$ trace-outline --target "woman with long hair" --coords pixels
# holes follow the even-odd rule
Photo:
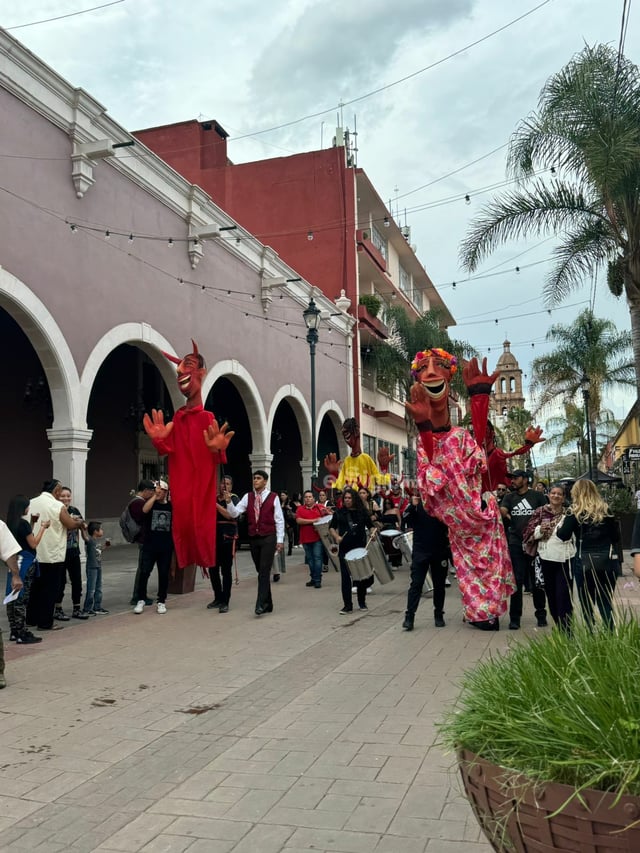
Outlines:
[[[38,534],[34,535],[30,524],[24,517],[27,513],[30,502],[24,495],[15,495],[9,502],[7,514],[7,526],[22,549],[18,556],[23,587],[19,597],[6,605],[8,619],[10,630],[10,639],[18,644],[32,644],[41,642],[42,638],[35,635],[26,627],[26,612],[29,601],[31,585],[37,570],[36,553],[36,548],[49,525],[49,521],[40,523]]]
[[[338,545],[338,552],[341,570],[341,583],[343,602],[343,609],[339,612],[344,615],[353,612],[352,585],[351,576],[345,556],[352,549],[366,547],[368,531],[372,526],[371,518],[355,489],[348,487],[342,493],[342,507],[334,512],[330,525],[330,533]],[[366,599],[367,589],[373,581],[373,577],[362,580],[354,581],[358,604],[360,610],[367,610]]]
[[[612,551],[619,552],[620,536],[618,525],[592,480],[577,480],[571,490],[571,508],[556,532],[559,539],[566,541],[575,536],[577,552],[574,564],[574,574],[581,608],[587,624],[594,625],[594,603],[605,625],[613,629],[612,601],[616,583],[616,570],[611,559]]]
[[[380,519],[383,531],[387,531],[396,532],[399,536],[401,527],[401,517],[400,512],[390,496],[384,496]],[[382,536],[384,550],[392,567],[397,568],[401,565],[402,559],[402,553],[392,545],[396,538],[389,535]]]
[[[576,549],[573,539],[562,541],[556,534],[556,528],[562,521],[566,512],[564,505],[564,487],[560,484],[553,484],[548,493],[549,503],[535,510],[523,534],[523,545],[531,555],[535,551],[539,560],[550,612],[555,624],[563,631],[570,631],[571,621],[573,611],[572,592],[571,558],[575,555]]]

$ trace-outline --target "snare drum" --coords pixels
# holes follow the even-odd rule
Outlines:
[[[344,556],[353,581],[367,580],[374,574],[372,565],[369,558],[367,548],[357,548],[349,550]]]
[[[394,578],[393,573],[380,538],[376,536],[369,543],[367,548],[369,563],[377,579],[382,585],[391,582]]]
[[[401,552],[403,558],[410,564],[412,559],[413,537],[413,531],[411,530],[396,536],[393,541],[393,547]]]
[[[337,550],[337,544],[331,535],[329,530],[332,516],[328,515],[317,519],[314,523],[314,527],[318,533],[326,551],[330,562],[335,571],[340,571],[340,566]]]

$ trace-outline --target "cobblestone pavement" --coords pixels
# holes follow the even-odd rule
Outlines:
[[[207,581],[199,579],[194,594],[169,597],[167,615],[156,614],[154,606],[135,616],[128,605],[136,557],[135,549],[124,546],[105,553],[105,604],[111,615],[65,624],[65,630],[48,634],[39,646],[16,647],[5,635],[8,688],[0,693],[0,850],[7,853],[88,853],[93,850],[160,853],[409,853],[486,853],[490,851],[461,792],[451,758],[438,747],[435,723],[456,694],[460,673],[490,650],[502,650],[515,638],[507,631],[484,635],[463,624],[456,584],[447,592],[447,628],[434,629],[429,599],[423,599],[412,634],[401,630],[407,582],[407,568],[369,597],[369,611],[341,617],[339,574],[329,571],[320,590],[306,588],[302,551],[294,551],[286,573],[274,588],[275,613],[255,618],[255,576],[246,551],[238,556],[240,583],[234,587],[229,614],[205,609],[212,595]],[[638,584],[626,577],[618,584],[622,598],[638,604]],[[522,635],[535,632],[531,601],[526,599]]]

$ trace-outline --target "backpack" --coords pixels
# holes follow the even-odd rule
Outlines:
[[[123,511],[119,519],[119,523],[122,534],[126,542],[131,543],[135,543],[141,531],[141,526],[133,517],[130,509],[131,503],[129,502]]]

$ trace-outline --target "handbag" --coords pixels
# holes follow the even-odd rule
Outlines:
[[[537,555],[536,555],[533,562],[534,572],[534,579],[536,588],[544,588],[545,584],[541,566],[541,558]]]

